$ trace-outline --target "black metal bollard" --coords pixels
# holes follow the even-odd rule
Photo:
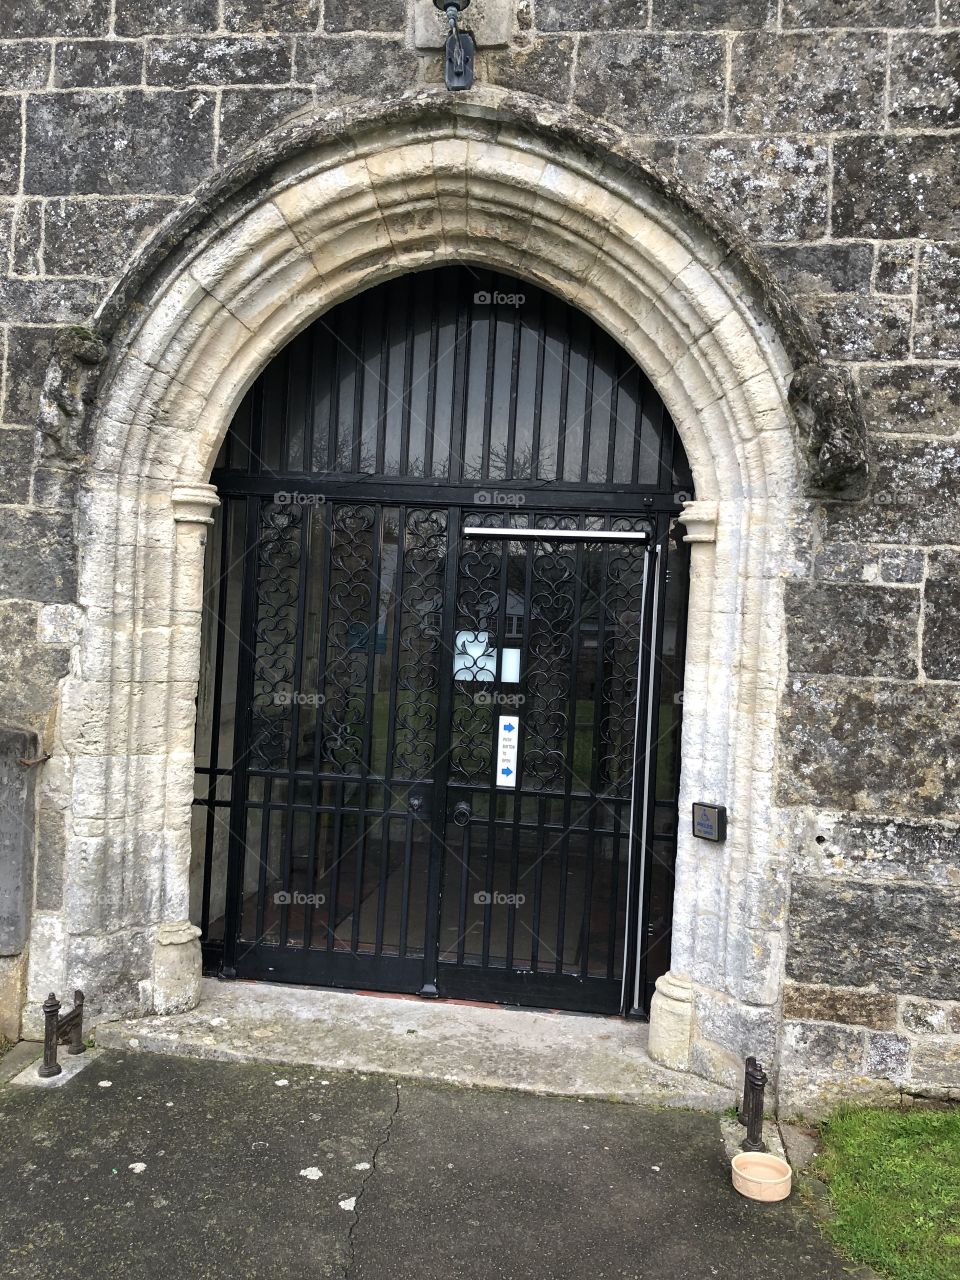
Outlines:
[[[746,1126],[747,1122],[747,1115],[748,1093],[749,1086],[748,1081],[748,1073],[752,1067],[756,1065],[756,1057],[750,1056],[745,1059],[745,1065],[743,1087],[741,1102],[737,1115],[737,1119],[741,1125]]]
[[[38,1075],[43,1078],[52,1077],[61,1072],[62,1068],[57,1061],[58,1029],[58,1016],[61,1005],[52,991],[43,1004],[42,1009],[44,1016],[44,1047],[42,1064],[38,1069]]]
[[[70,1042],[67,1051],[69,1055],[78,1055],[84,1053],[86,1048],[83,1042],[83,1017],[84,995],[80,989],[74,989],[74,1008],[67,1015],[59,1020],[59,1031],[61,1035],[65,1032],[69,1032]]]
[[[763,1141],[764,1088],[768,1080],[761,1064],[754,1059],[748,1059],[745,1074],[744,1110],[746,1119],[747,1134],[741,1145],[744,1151],[761,1152],[767,1149]]]

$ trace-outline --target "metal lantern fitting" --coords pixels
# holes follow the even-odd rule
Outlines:
[[[473,38],[470,33],[461,31],[459,23],[461,13],[469,4],[471,0],[434,0],[434,6],[446,16],[450,32],[445,43],[445,83],[448,90],[457,91],[471,88],[474,81],[474,64],[475,46]]]

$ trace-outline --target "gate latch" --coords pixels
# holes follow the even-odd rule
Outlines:
[[[475,46],[473,38],[468,32],[461,32],[459,24],[460,16],[471,0],[434,0],[435,7],[446,15],[450,31],[445,46],[445,85],[451,92],[472,88],[474,80],[474,62]]]

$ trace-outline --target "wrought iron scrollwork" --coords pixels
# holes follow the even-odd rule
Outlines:
[[[289,756],[292,698],[295,670],[298,617],[300,563],[302,554],[303,508],[264,501],[260,508],[256,584],[256,611],[254,629],[254,680],[251,708],[250,760],[254,767],[271,769],[284,767]]]
[[[407,512],[405,525],[400,608],[402,612],[399,635],[394,755],[396,771],[414,780],[429,776],[435,756],[441,660],[441,617],[443,605],[443,577],[447,545],[447,518],[444,510],[414,509]]]
[[[330,555],[329,618],[324,672],[326,695],[320,729],[322,734],[321,757],[324,769],[345,774],[360,774],[363,762],[363,727],[368,710],[366,696],[368,664],[372,659],[369,650],[369,632],[374,589],[374,534],[377,518],[374,506],[345,504],[332,506],[330,525],[331,550]]]

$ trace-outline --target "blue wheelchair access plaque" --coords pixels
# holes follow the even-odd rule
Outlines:
[[[696,802],[692,806],[692,823],[693,835],[698,838],[713,842],[723,842],[726,837],[726,808],[722,806]]]

